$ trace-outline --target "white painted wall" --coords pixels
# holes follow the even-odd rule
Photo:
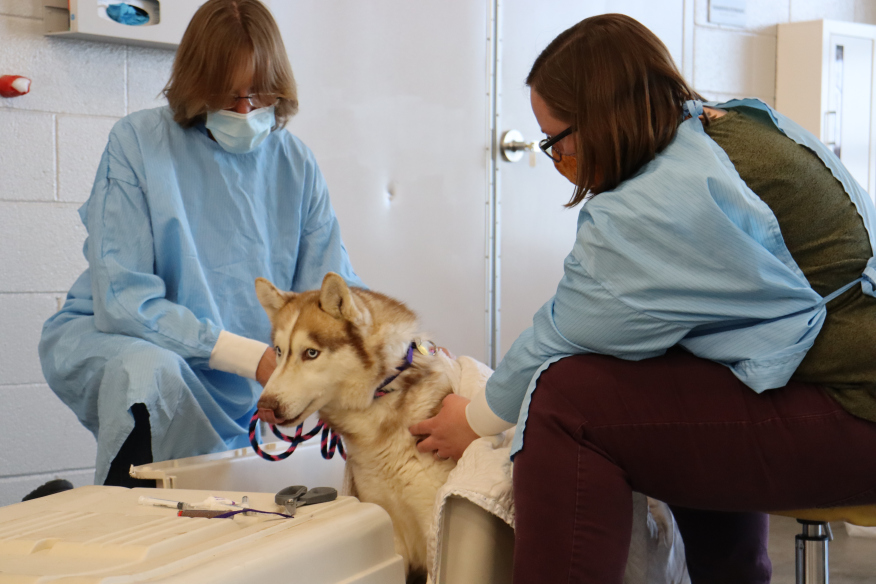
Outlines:
[[[0,506],[15,502],[32,489],[53,477],[65,477],[78,486],[91,483],[95,450],[93,438],[51,392],[42,377],[36,353],[37,342],[43,321],[57,309],[68,288],[86,265],[80,250],[85,234],[75,211],[87,196],[108,133],[114,121],[132,111],[161,104],[156,97],[168,75],[173,52],[49,38],[42,36],[40,0],[0,0],[0,74],[21,74],[33,78],[33,93],[18,99],[0,99],[0,401]],[[755,96],[774,103],[776,23],[821,18],[876,23],[876,0],[749,0],[747,27],[743,30],[708,24],[708,0],[689,0],[695,3],[693,86],[710,98]]]
[[[44,38],[40,0],[0,0],[0,74],[21,74],[33,79],[32,93],[20,98],[0,99],[0,404],[0,506],[18,501],[32,489],[53,478],[62,476],[78,486],[92,483],[95,452],[95,439],[54,395],[44,381],[37,356],[37,345],[43,321],[57,310],[71,284],[86,266],[81,250],[85,234],[76,209],[87,199],[98,163],[112,124],[127,113],[160,104],[157,96],[168,75],[173,52]]]

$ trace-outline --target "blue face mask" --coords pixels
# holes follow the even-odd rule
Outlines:
[[[247,115],[224,110],[207,113],[206,127],[220,146],[228,152],[238,154],[246,153],[256,149],[268,135],[275,123],[274,106],[252,110]]]

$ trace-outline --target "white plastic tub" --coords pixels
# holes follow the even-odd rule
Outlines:
[[[439,536],[442,540],[441,555],[436,576],[437,584],[511,584],[512,576],[514,541],[513,529],[496,516],[490,514],[470,501],[460,497],[453,496],[448,498],[444,511],[443,531]]]
[[[130,473],[133,478],[154,479],[157,487],[172,489],[213,489],[235,491],[276,492],[287,486],[299,484],[310,487],[329,486],[341,490],[345,463],[337,451],[332,459],[326,460],[322,458],[318,438],[298,446],[290,457],[281,461],[270,461],[262,459],[249,447],[218,453],[197,456],[132,467]],[[268,453],[278,454],[286,450],[288,445],[283,442],[265,444],[262,448]]]
[[[132,468],[130,474],[136,478],[157,480],[157,486],[167,489],[186,489],[276,492],[289,485],[300,484],[308,486],[332,486],[340,491],[343,483],[344,462],[336,452],[334,459],[326,460],[321,457],[318,443],[315,439],[298,447],[290,457],[282,461],[273,462],[262,459],[249,448],[156,463]],[[510,583],[513,552],[513,530],[500,520],[467,500],[453,497],[446,506],[442,533],[438,535],[443,542],[436,584],[499,584]],[[287,448],[284,442],[265,444],[262,448],[271,454],[278,454]]]
[[[240,516],[232,519],[177,517],[177,510],[137,504],[141,495],[197,503],[214,494],[240,501],[246,494],[253,509],[281,511],[273,502],[273,493],[200,491],[175,489],[127,489],[116,487],[90,486],[0,508],[0,584],[34,584],[46,582],[85,584],[159,583],[166,584],[249,584],[255,582],[325,584],[404,584],[403,560],[394,552],[391,522],[384,509],[344,496],[335,501],[301,508],[290,520],[270,515]]]

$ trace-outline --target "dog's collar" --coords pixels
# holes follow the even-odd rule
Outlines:
[[[410,367],[413,363],[413,358],[415,350],[424,355],[434,356],[437,352],[437,346],[431,341],[424,341],[417,339],[409,345],[406,353],[404,362],[396,368],[397,372],[386,379],[374,392],[374,399],[377,399],[395,391],[386,387],[395,380],[399,375]]]

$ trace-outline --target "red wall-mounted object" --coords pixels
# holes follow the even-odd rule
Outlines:
[[[17,97],[28,93],[30,89],[31,80],[25,77],[14,75],[5,75],[0,77],[0,96],[6,98]]]

